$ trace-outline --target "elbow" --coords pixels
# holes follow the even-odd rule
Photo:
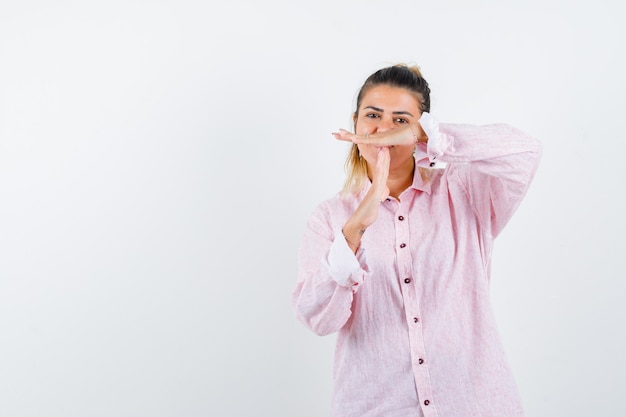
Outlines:
[[[297,318],[308,328],[316,334],[320,336],[324,336],[339,331],[346,323],[351,316],[352,312],[351,308],[353,299],[353,292],[351,288],[338,286],[333,280],[323,285],[312,287],[301,280],[292,294],[292,306]]]
[[[319,336],[326,336],[333,333],[337,332],[342,326],[342,324],[335,323],[325,320],[321,317],[312,317],[307,320],[301,319],[308,328],[314,333]]]
[[[528,151],[538,159],[539,159],[542,153],[542,143],[535,137],[526,133],[520,131],[520,135],[523,139],[526,144]]]
[[[530,140],[532,144],[531,152],[535,155],[537,160],[540,159],[541,155],[542,155],[543,147],[542,143],[537,139],[536,138],[531,136]]]
[[[295,295],[294,296],[292,302],[296,317],[301,322],[314,333],[319,336],[325,336],[337,332],[342,328],[349,318],[351,314],[350,308],[345,311],[338,311],[330,305],[322,307],[307,303]]]

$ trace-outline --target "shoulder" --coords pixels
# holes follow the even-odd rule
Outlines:
[[[356,209],[359,203],[363,197],[360,193],[356,195],[343,195],[340,193],[335,194],[335,195],[320,202],[313,210],[310,221],[315,222],[322,222],[332,224],[339,223],[343,224],[347,219]]]
[[[335,195],[320,202],[314,209],[314,213],[326,213],[329,215],[335,215],[342,212],[347,211],[353,211],[358,205],[359,195],[343,195],[340,193],[336,193]]]

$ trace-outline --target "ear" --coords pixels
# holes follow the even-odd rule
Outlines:
[[[353,115],[353,129],[355,133],[356,131],[356,127],[357,121],[358,115],[357,117],[357,113],[356,111]]]

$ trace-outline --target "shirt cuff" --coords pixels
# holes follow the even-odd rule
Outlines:
[[[347,287],[352,287],[355,292],[358,285],[362,284],[368,272],[361,267],[360,260],[364,262],[364,251],[360,248],[357,252],[357,257],[353,252],[340,230],[336,235],[334,240],[330,247],[327,257],[321,261],[327,269],[331,276],[340,286]]]
[[[439,129],[439,123],[429,112],[423,112],[419,120],[420,125],[428,137],[427,148],[427,154],[430,161],[435,162],[448,151],[452,144],[452,138],[446,134],[442,134]]]

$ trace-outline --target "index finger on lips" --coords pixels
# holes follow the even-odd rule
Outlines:
[[[385,177],[388,173],[390,162],[390,155],[388,147],[378,147],[377,164],[377,169],[380,173],[384,173]]]

